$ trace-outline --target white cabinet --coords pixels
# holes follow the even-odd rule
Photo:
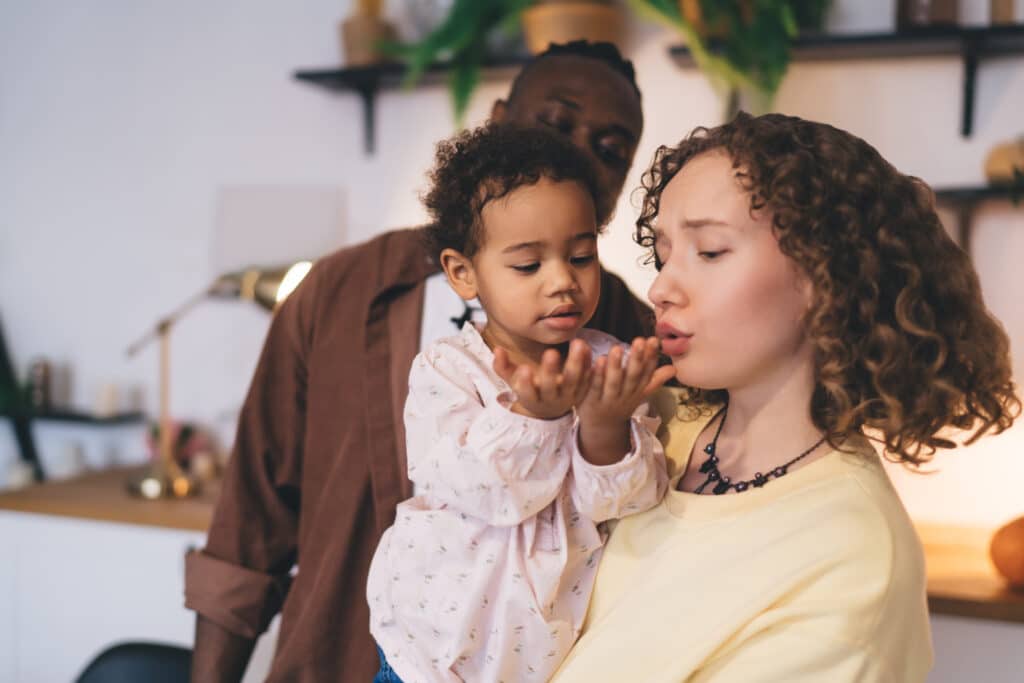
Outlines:
[[[184,556],[189,547],[202,547],[205,534],[191,531],[0,510],[0,671],[0,681],[15,683],[42,683],[72,681],[95,655],[110,645],[125,640],[149,640],[192,647],[195,615],[183,606]],[[276,623],[270,636],[262,639],[245,681],[264,679],[276,634]]]

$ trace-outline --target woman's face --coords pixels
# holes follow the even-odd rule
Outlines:
[[[664,353],[671,358],[680,383],[703,389],[728,389],[731,393],[744,388],[778,386],[800,368],[806,371],[812,357],[801,323],[810,301],[811,285],[779,248],[766,211],[750,213],[750,196],[738,185],[730,157],[723,151],[711,151],[691,159],[666,186],[661,198],[655,233],[655,250],[662,267],[648,294],[654,306]]]

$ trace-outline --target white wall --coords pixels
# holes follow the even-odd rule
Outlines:
[[[337,65],[336,24],[351,3],[337,0],[181,2],[36,0],[0,4],[0,315],[20,373],[37,354],[74,368],[74,402],[89,407],[105,383],[141,388],[148,409],[155,408],[156,348],[128,361],[125,346],[218,273],[214,251],[218,190],[233,186],[341,187],[347,201],[347,241],[356,242],[391,227],[415,224],[424,217],[417,199],[435,142],[453,131],[447,94],[439,87],[383,95],[378,102],[378,152],[363,156],[360,103],[292,80],[293,69]],[[1003,59],[981,65],[977,87],[975,133],[969,140],[959,136],[961,66],[955,58],[795,64],[777,99],[778,110],[832,123],[866,138],[900,169],[939,185],[980,183],[985,155],[994,144],[1024,133],[1024,58]],[[243,303],[209,302],[197,309],[174,330],[172,404],[175,415],[203,421],[230,439],[234,416],[244,394],[267,324],[267,315]],[[1024,513],[1024,427],[936,459],[931,477],[892,472],[911,513],[920,519],[994,525]],[[670,63],[664,48],[676,39],[659,27],[635,27],[632,56],[645,99],[647,126],[627,187],[634,187],[658,143],[672,143],[696,125],[717,123],[721,105],[697,71],[680,71]],[[1017,305],[1022,289],[1015,270],[1024,250],[1024,212],[995,201],[981,208],[973,246],[987,301],[1011,334],[1018,369],[1024,352],[1024,311]],[[53,459],[81,440],[91,460],[139,457],[139,430],[116,434],[62,426],[37,430],[44,458]],[[635,209],[625,197],[603,246],[602,258],[643,294],[653,275],[636,264],[640,254],[629,238]],[[834,30],[885,30],[893,25],[891,0],[838,0],[830,22]],[[467,120],[480,123],[508,83],[485,83],[474,98]],[[985,22],[987,0],[963,0],[963,20]],[[0,426],[0,469],[15,455],[15,444],[6,429]]]

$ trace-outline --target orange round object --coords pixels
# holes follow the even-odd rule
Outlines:
[[[990,543],[990,556],[996,568],[1012,587],[1019,588],[1024,588],[1024,517],[1020,517],[1008,523],[996,531]]]

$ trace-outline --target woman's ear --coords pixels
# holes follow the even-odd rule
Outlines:
[[[440,264],[445,273],[449,283],[458,296],[467,301],[477,297],[477,286],[475,280],[475,273],[471,260],[463,254],[453,248],[446,248],[441,253],[439,258]]]

